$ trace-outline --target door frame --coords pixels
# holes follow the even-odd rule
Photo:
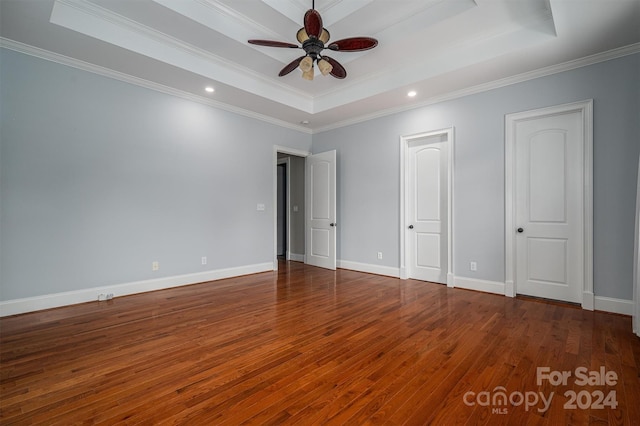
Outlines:
[[[447,245],[448,267],[446,280],[448,287],[454,287],[454,280],[453,237],[454,233],[453,218],[454,196],[454,183],[453,179],[454,173],[454,126],[447,128],[419,133],[400,137],[400,210],[400,279],[408,279],[408,269],[406,264],[407,252],[411,249],[408,245],[407,231],[407,220],[406,215],[408,211],[409,194],[407,194],[409,178],[409,169],[408,164],[409,158],[409,144],[418,139],[428,137],[445,135],[448,143],[448,157],[447,162],[448,172],[447,199],[448,206]]]
[[[517,256],[516,251],[516,187],[515,182],[516,170],[515,129],[518,122],[536,118],[568,113],[578,112],[582,115],[583,137],[583,204],[582,208],[583,220],[582,232],[583,240],[582,264],[584,281],[582,292],[582,308],[588,310],[594,310],[593,275],[593,99],[505,115],[505,283],[505,296],[515,297],[517,293],[515,276]]]
[[[277,231],[277,179],[278,153],[287,154],[305,158],[311,154],[311,152],[283,146],[274,145],[272,155],[272,185],[273,227],[273,270],[278,271],[277,246],[277,240],[278,236]],[[290,179],[287,179],[287,205],[289,208],[289,183]],[[289,223],[290,210],[287,213],[287,228],[289,227]],[[290,244],[287,247],[287,260],[289,257],[289,250]],[[290,232],[288,232],[287,237],[290,243]],[[289,166],[287,172],[291,172]]]

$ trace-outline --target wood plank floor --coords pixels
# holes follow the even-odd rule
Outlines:
[[[329,271],[293,262],[281,264],[278,271],[154,292],[21,315],[1,319],[0,419],[3,424],[148,424],[230,425],[247,424],[425,425],[528,424],[537,425],[640,424],[640,339],[632,334],[630,317],[587,311],[562,304],[485,294],[411,280],[402,280],[345,270]],[[580,367],[594,380],[602,368],[609,373],[609,384],[583,383]],[[548,367],[549,375],[538,384],[537,368]],[[553,382],[563,370],[571,373],[565,384]]]

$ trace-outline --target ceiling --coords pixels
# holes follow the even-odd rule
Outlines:
[[[317,75],[313,81],[303,80],[299,69],[281,78],[277,72],[304,52],[300,50],[248,45],[247,39],[266,39],[294,43],[306,10],[311,8],[311,0],[0,0],[0,34],[2,46],[49,59],[308,132],[316,132],[380,115],[581,65],[640,51],[640,0],[316,0],[314,4],[333,40],[356,36],[369,36],[380,40],[377,48],[363,52],[329,52],[347,69],[348,77],[343,80]],[[418,93],[412,99],[406,95],[411,89]],[[212,94],[204,91],[207,85],[216,89]]]

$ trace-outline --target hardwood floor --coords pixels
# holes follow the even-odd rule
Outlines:
[[[329,271],[292,262],[281,264],[279,272],[260,274],[21,315],[1,319],[0,421],[4,424],[187,424],[191,425],[284,424],[404,424],[413,425],[436,424],[530,424],[535,425],[640,424],[640,339],[631,333],[631,318],[534,300],[514,299],[411,280],[402,280],[345,270]],[[584,374],[595,381],[602,368],[609,383],[582,384]],[[548,367],[547,378],[538,383],[537,369]],[[554,382],[563,371],[571,372],[565,384]]]

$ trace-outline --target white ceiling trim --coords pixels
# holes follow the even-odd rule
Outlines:
[[[221,4],[206,0],[183,0],[179,1],[171,0],[152,0],[155,2],[171,10],[239,42],[279,61],[284,64],[288,64],[292,59],[290,49],[268,49],[255,45],[247,44],[248,39],[268,39],[279,40],[284,39],[284,35],[248,18]]]
[[[555,28],[550,10],[537,14],[523,27],[522,22],[499,27],[490,32],[479,35],[471,42],[445,47],[427,57],[405,57],[403,62],[395,61],[392,71],[388,65],[358,78],[351,78],[347,84],[342,84],[315,96],[306,93],[283,83],[276,76],[268,78],[254,70],[246,68],[108,10],[86,0],[56,0],[51,15],[51,22],[86,35],[209,78],[307,113],[318,113],[354,102],[463,67],[469,66],[492,58],[497,55],[547,40],[555,35]],[[178,2],[166,0],[153,0],[157,3],[243,43],[255,30],[254,25],[271,34],[267,29],[227,7],[211,0],[186,0]],[[428,12],[428,18],[437,21],[476,7],[476,3],[471,0],[456,2],[454,7],[442,0],[430,0],[422,6],[421,12],[404,20],[407,24],[420,22],[423,14]],[[283,51],[290,56],[290,49],[262,49],[263,54],[280,55]],[[347,2],[337,1],[332,9],[343,7]],[[392,31],[388,36],[393,37]]]
[[[322,16],[323,26],[328,27],[340,21],[351,14],[373,2],[373,0],[333,0],[329,2],[325,0],[323,5],[315,8]],[[312,6],[312,0],[261,0],[266,4],[288,18],[296,24],[302,25],[304,15]]]
[[[203,104],[283,127],[309,134],[315,134],[368,121],[374,119],[480,93],[579,68],[634,54],[640,53],[640,43],[630,45],[593,55],[487,83],[433,97],[417,104],[386,109],[351,119],[338,122],[312,130],[308,128],[293,124],[264,115],[195,95],[142,79],[62,55],[8,39],[0,37],[0,47],[92,73]]]
[[[363,99],[427,79],[431,78],[511,52],[555,38],[555,33],[535,30],[515,26],[475,39],[473,43],[466,43],[448,47],[435,56],[433,61],[426,58],[422,61],[417,61],[413,58],[408,58],[405,62],[395,64],[394,68],[386,67],[375,74],[371,74],[363,78],[356,80],[347,88],[336,89],[332,92],[318,96],[314,100],[314,112],[322,112],[345,104],[345,98],[351,102]],[[554,26],[550,14],[537,23],[544,27],[549,25]]]
[[[276,0],[261,0],[273,9],[279,12],[293,22],[300,22],[306,10],[302,5],[294,1]]]
[[[194,46],[189,45],[163,33],[152,29],[91,3],[80,0],[56,0],[52,12],[50,22],[143,55],[221,82],[309,113],[313,112],[313,98],[309,95],[285,85],[273,79],[268,79],[250,69],[241,67]]]
[[[408,18],[395,23],[394,25],[390,25],[376,34],[378,38],[382,39],[387,43],[402,40],[408,32],[414,34],[421,31],[449,18],[477,7],[477,4],[472,0],[443,1],[439,0],[431,0],[423,10],[414,14]]]
[[[414,2],[415,6],[412,10],[412,12],[409,16],[401,15],[392,16],[383,23],[378,23],[378,28],[374,31],[378,35],[385,34],[388,36],[391,30],[393,33],[400,34],[412,33],[419,29],[422,29],[430,26],[437,22],[446,18],[446,9],[458,10],[458,13],[478,6],[474,0],[467,0],[463,1],[459,0],[454,1],[440,0],[424,0],[421,2]]]
[[[551,66],[486,83],[432,97],[419,103],[382,110],[351,119],[338,122],[314,129],[313,133],[315,134],[364,122],[374,119],[452,100],[516,84],[551,75],[568,71],[635,54],[640,53],[640,42],[630,45],[578,59]]]
[[[0,47],[49,61],[163,93],[203,104],[282,127],[302,132],[308,134],[315,134],[365,122],[370,120],[480,93],[579,68],[635,54],[640,53],[640,42],[630,45],[540,69],[436,96],[419,103],[381,110],[374,113],[334,123],[330,125],[312,129],[291,123],[203,97],[99,66],[82,61],[9,39],[0,37]]]
[[[322,13],[324,26],[330,26],[339,22],[348,16],[370,4],[374,0],[337,0],[326,5],[326,7],[321,7],[318,11]],[[307,9],[311,9],[309,0],[305,0],[304,3],[308,5]]]
[[[0,37],[0,47],[20,53],[98,75],[134,85],[216,108],[286,128],[309,134],[313,134],[311,129],[241,108],[190,93],[157,83],[89,63],[73,58],[5,38]]]

